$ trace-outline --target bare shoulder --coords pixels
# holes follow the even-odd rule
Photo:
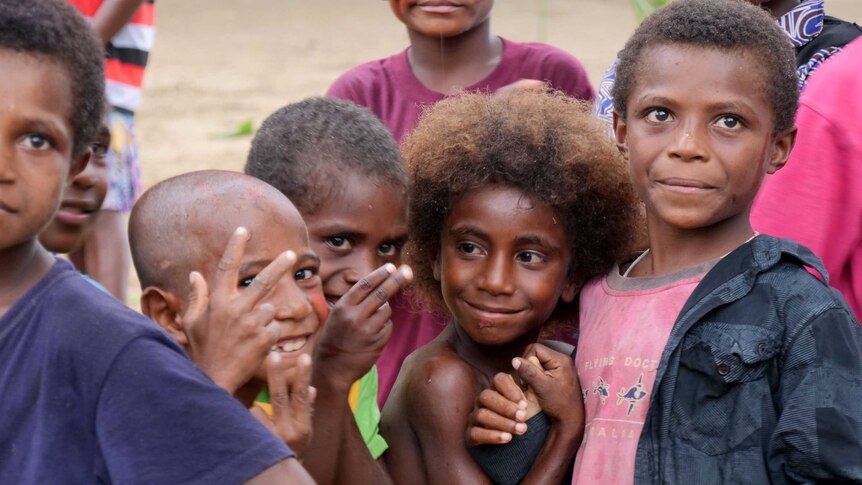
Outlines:
[[[452,406],[465,401],[471,407],[477,393],[481,391],[480,375],[474,368],[467,363],[444,341],[435,341],[433,345],[427,346],[410,356],[405,362],[407,394],[407,407],[423,408],[431,402],[439,403],[443,399]]]

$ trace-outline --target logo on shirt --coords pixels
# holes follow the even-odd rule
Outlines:
[[[624,401],[628,403],[628,407],[626,415],[630,416],[635,406],[643,399],[647,396],[648,392],[643,389],[643,375],[641,372],[636,384],[627,389],[623,388],[616,394],[618,398],[617,401],[617,405],[621,405]]]
[[[600,375],[598,378],[598,383],[593,382],[593,392],[599,396],[601,404],[605,404],[607,397],[609,397],[609,389],[610,385],[604,381]]]

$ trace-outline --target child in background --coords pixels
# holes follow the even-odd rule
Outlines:
[[[411,175],[408,254],[416,271],[416,284],[439,308],[448,310],[453,320],[439,337],[407,358],[383,414],[382,430],[391,447],[384,459],[395,483],[457,483],[514,482],[559,483],[568,470],[582,433],[581,422],[569,418],[581,409],[579,398],[540,403],[548,425],[547,436],[534,436],[526,443],[515,443],[517,463],[499,460],[482,469],[464,446],[468,415],[480,391],[538,338],[542,326],[553,316],[568,317],[582,281],[601,273],[630,250],[638,218],[637,204],[621,158],[585,105],[562,94],[523,91],[500,96],[470,93],[432,106],[403,147]],[[571,372],[571,359],[565,367]]]
[[[407,175],[394,141],[380,121],[369,111],[350,102],[329,98],[311,98],[279,109],[264,122],[253,141],[244,172],[276,187],[296,204],[308,226],[312,247],[321,259],[321,276],[327,300],[333,305],[362,277],[385,263],[399,264],[402,250],[407,238],[406,205]],[[419,313],[409,300],[400,295],[390,301],[393,313],[392,336],[376,362],[354,393],[362,402],[369,393],[382,403],[396,377],[403,359],[424,338],[431,340],[445,326],[430,314]],[[375,405],[373,414],[360,421],[368,423],[360,427],[374,457],[380,457],[386,446],[378,436],[379,408]],[[380,443],[374,445],[371,439],[376,436]]]
[[[616,140],[629,163],[633,184],[646,205],[650,249],[586,285],[581,294],[581,337],[576,363],[584,391],[587,430],[576,460],[573,483],[846,483],[862,481],[862,380],[862,330],[838,292],[828,287],[820,259],[798,243],[755,233],[749,220],[752,202],[765,175],[783,167],[797,133],[793,123],[799,92],[792,51],[784,34],[764,11],[737,0],[678,0],[645,20],[627,43],[621,57],[614,93]],[[475,414],[478,423],[491,423],[489,413]],[[501,416],[512,417],[503,407],[495,406]],[[807,271],[808,267],[820,274],[822,281]]]
[[[409,275],[390,266],[381,268],[361,280],[330,313],[327,326],[341,331],[340,336],[322,328],[328,314],[319,274],[319,260],[309,244],[308,232],[298,211],[288,199],[268,184],[242,174],[219,171],[200,171],[178,176],[152,187],[136,205],[129,220],[133,259],[142,284],[142,310],[189,350],[193,360],[249,408],[268,382],[272,396],[273,426],[299,417],[290,414],[309,414],[310,409],[284,407],[285,401],[273,386],[273,376],[260,365],[271,346],[282,367],[289,367],[312,354],[318,406],[313,421],[314,432],[303,462],[318,483],[333,483],[333,478],[320,473],[351,473],[354,479],[375,483],[386,476],[380,469],[374,476],[373,462],[358,470],[348,458],[347,446],[365,449],[355,425],[349,424],[348,395],[351,376],[341,375],[342,368],[352,368],[368,346],[376,347],[388,332],[389,311],[385,308],[385,300],[409,281]],[[187,315],[198,302],[209,299],[208,318],[222,330],[199,331]],[[308,404],[307,384],[300,381],[294,390],[299,404]],[[288,422],[282,438],[301,441],[304,435]],[[222,317],[219,308],[231,300],[233,311]],[[274,344],[266,339],[265,326],[277,334]],[[323,354],[319,351],[337,348],[338,353]],[[257,410],[253,411],[265,422],[269,419]],[[194,274],[190,292],[187,274]],[[336,347],[348,339],[350,348]],[[221,253],[226,241],[228,249]]]
[[[349,100],[373,110],[400,144],[417,123],[422,109],[460,91],[494,92],[504,87],[530,86],[523,80],[537,80],[578,99],[592,100],[594,93],[585,70],[578,60],[564,51],[546,44],[514,42],[492,34],[490,25],[493,0],[464,0],[457,2],[418,2],[414,0],[390,0],[391,11],[407,28],[410,46],[399,54],[360,65],[343,74],[330,86],[327,95]]]
[[[80,247],[87,232],[92,226],[94,216],[100,209],[107,193],[107,179],[106,154],[110,141],[110,132],[104,120],[100,124],[96,141],[89,146],[89,157],[86,167],[72,179],[71,184],[64,191],[61,203],[51,222],[39,235],[39,241],[46,249],[55,253],[70,253]],[[98,284],[87,276],[83,275],[90,282]]]
[[[862,65],[862,39],[857,39],[847,47],[847,52],[829,62],[801,95],[799,112],[796,118],[799,134],[786,167],[774,176],[767,178],[755,201],[752,211],[752,225],[759,230],[800,241],[821,257],[830,277],[830,284],[840,290],[858,319],[862,316],[862,224],[848,223],[862,220],[862,132],[862,95],[862,79],[858,67]]]
[[[269,483],[273,480],[311,482],[288,448],[190,362],[184,352],[146,319],[83,280],[67,262],[55,259],[37,242],[38,234],[49,224],[61,200],[63,188],[84,168],[90,143],[95,139],[103,108],[104,75],[100,44],[83,18],[62,0],[0,0],[0,97],[0,329],[0,353],[3,357],[0,379],[0,483],[207,483]]]
[[[134,115],[139,106],[143,79],[149,55],[154,43],[156,9],[154,0],[68,0],[87,19],[104,47],[105,59],[105,94],[110,108],[108,116],[109,127],[113,136],[107,156],[109,181],[108,193],[102,208],[95,216],[93,228],[87,235],[84,246],[70,256],[70,260],[84,273],[89,275],[102,284],[121,301],[125,300],[130,262],[126,218],[141,189],[137,142]]]

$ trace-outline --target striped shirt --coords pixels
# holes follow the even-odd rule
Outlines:
[[[145,0],[130,20],[111,40],[106,46],[106,94],[109,104],[116,109],[133,114],[140,102],[141,88],[148,57],[154,43],[155,31],[155,0]],[[105,0],[67,0],[91,21]]]

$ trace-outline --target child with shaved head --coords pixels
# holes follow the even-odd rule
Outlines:
[[[284,195],[268,184],[243,174],[219,171],[200,171],[179,176],[160,183],[145,193],[133,210],[130,221],[130,238],[133,260],[142,285],[142,310],[189,350],[191,356],[214,380],[249,407],[268,383],[272,404],[272,418],[256,407],[252,412],[294,448],[302,450],[307,442],[306,463],[325,463],[326,470],[350,469],[355,480],[378,483],[386,477],[375,464],[351,468],[350,451],[340,449],[346,435],[363,447],[357,428],[348,421],[348,395],[330,396],[333,387],[327,380],[341,380],[341,375],[324,376],[316,383],[323,405],[314,415],[313,424],[326,423],[310,440],[310,402],[317,392],[308,388],[309,358],[314,353],[313,363],[332,370],[364,354],[374,355],[376,347],[387,339],[392,327],[387,299],[398,292],[413,277],[408,269],[386,265],[356,283],[329,315],[319,274],[319,259],[310,247],[307,229],[297,209]],[[327,326],[354,329],[344,353],[333,352],[333,336],[322,331],[328,318]],[[311,468],[318,483],[331,483],[335,477]],[[344,333],[339,332],[338,349],[344,347]]]

